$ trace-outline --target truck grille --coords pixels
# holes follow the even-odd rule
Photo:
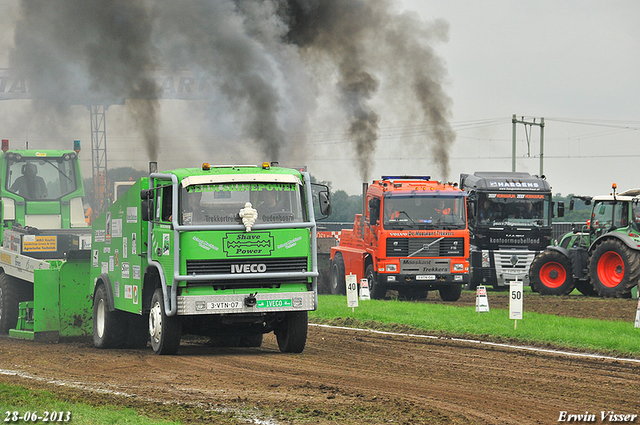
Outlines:
[[[527,280],[530,266],[537,253],[532,251],[510,250],[503,250],[499,251],[494,251],[495,265],[496,272],[498,276],[509,280],[514,279],[523,280],[523,279]]]
[[[413,256],[417,257],[459,257],[464,256],[465,251],[464,238],[446,238],[434,243],[433,242],[439,238],[388,238],[386,246],[387,257],[406,257],[411,254],[428,245],[432,244],[428,249],[424,249]]]
[[[282,283],[299,282],[303,281],[306,283],[305,279],[299,277],[285,278],[267,278],[263,273],[273,273],[304,272],[308,271],[308,259],[305,257],[294,257],[292,258],[269,258],[210,260],[186,260],[186,267],[187,275],[228,274],[245,274],[247,278],[210,281],[192,281],[188,283],[189,286],[220,285],[238,287],[238,286],[251,287],[258,285],[269,286]]]

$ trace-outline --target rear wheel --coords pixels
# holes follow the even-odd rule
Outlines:
[[[383,284],[378,281],[376,274],[374,270],[373,264],[368,264],[365,269],[365,277],[368,281],[369,290],[371,299],[384,299],[387,291],[386,285]]]
[[[399,297],[404,300],[413,301],[421,299],[426,299],[428,296],[429,290],[411,288],[398,289]]]
[[[530,267],[530,273],[531,283],[541,295],[566,295],[572,292],[575,287],[572,275],[572,268],[570,259],[559,251],[549,250],[541,253],[535,257]]]
[[[308,324],[308,311],[303,311],[301,312],[287,312],[285,318],[275,330],[278,346],[281,352],[286,353],[300,353],[303,351],[306,344]]]
[[[634,250],[625,245],[622,241],[615,239],[607,239],[600,243],[593,251],[588,264],[589,275],[593,286],[600,296],[605,297],[614,297],[618,298],[627,297],[631,289],[637,284],[640,277],[640,255]]]
[[[139,314],[128,313],[127,316],[127,332],[124,346],[128,348],[139,349],[146,348],[149,341],[150,333],[148,324],[149,322],[149,318],[148,314],[137,315]]]
[[[93,340],[95,348],[117,348],[123,345],[126,335],[126,319],[121,311],[110,311],[109,308],[107,294],[104,284],[99,284],[95,293],[93,308]]]
[[[450,284],[452,285],[443,286],[439,288],[439,293],[442,301],[452,302],[456,301],[460,298],[462,289],[462,285],[456,284]]]
[[[243,333],[240,340],[240,347],[261,347],[263,340],[263,333]]]
[[[162,288],[155,289],[152,299],[151,310],[149,316],[149,330],[152,347],[155,353],[161,355],[172,354],[176,354],[180,345],[181,331],[181,324],[178,316],[167,316],[164,305]]]
[[[345,273],[345,268],[343,259],[341,253],[336,253],[334,257],[331,262],[331,271],[330,290],[331,294],[339,294],[344,295],[346,294]]]

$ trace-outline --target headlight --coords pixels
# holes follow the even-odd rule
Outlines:
[[[391,275],[387,276],[387,281],[390,282],[395,282],[396,280],[396,276],[394,275]]]
[[[387,264],[386,267],[386,271],[391,272],[396,272],[397,270],[397,265],[395,264]]]
[[[458,264],[454,264],[453,267],[453,271],[459,272],[464,271],[464,264],[460,263]]]

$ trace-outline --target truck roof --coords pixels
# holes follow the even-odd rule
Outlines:
[[[204,163],[201,168],[183,168],[166,171],[164,173],[175,174],[179,181],[200,176],[213,178],[211,182],[216,181],[215,176],[236,176],[240,179],[240,176],[255,176],[255,181],[264,181],[259,176],[295,176],[298,182],[302,178],[300,170],[289,168],[253,165],[212,165],[208,167]],[[246,177],[241,181],[248,181]],[[225,179],[228,181],[234,179]],[[250,181],[253,178],[249,177]]]
[[[370,188],[372,190],[378,190],[386,196],[419,194],[429,196],[438,196],[442,195],[457,196],[466,196],[466,193],[462,192],[455,183],[444,183],[437,181],[429,180],[429,177],[422,178],[418,176],[411,176],[411,178],[399,177],[383,176],[383,179],[378,180],[374,180]]]
[[[616,195],[615,199],[622,202],[630,202],[634,200],[634,199],[638,199],[638,196],[627,196],[623,195],[619,194],[621,195]],[[596,196],[592,198],[592,202],[595,201],[613,201],[614,199],[613,195],[599,195],[601,196]]]
[[[475,172],[473,175],[469,174],[460,174],[460,187],[464,190],[479,190],[514,191],[522,190],[525,191],[550,191],[551,187],[547,181],[545,176],[532,175],[525,172]]]

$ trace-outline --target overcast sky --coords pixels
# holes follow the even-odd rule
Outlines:
[[[616,1],[573,0],[561,1],[513,1],[397,0],[395,12],[415,12],[427,28],[437,28],[439,35],[430,44],[442,64],[442,91],[451,100],[449,122],[457,137],[449,150],[449,173],[444,177],[431,150],[427,149],[428,125],[404,113],[404,93],[371,99],[380,115],[379,135],[369,179],[385,174],[427,174],[438,180],[459,181],[459,174],[493,170],[510,171],[512,167],[512,114],[530,123],[544,118],[544,172],[557,194],[605,194],[615,181],[621,190],[640,186],[640,174],[635,166],[640,160],[639,130],[640,126],[640,1]],[[228,139],[229,143],[249,152],[255,147],[233,139],[235,132],[218,129],[233,124],[232,116],[219,112],[219,128],[203,127],[196,117],[198,108],[176,100],[163,100],[158,163],[161,169],[198,165],[204,160],[214,163],[260,162],[271,159],[257,154],[237,155],[206,143],[205,129]],[[345,119],[336,116],[331,93],[325,95],[321,83],[315,105],[307,105],[315,114],[306,130],[307,155],[298,156],[312,174],[351,194],[360,193],[362,182],[352,144],[347,141]],[[85,175],[91,175],[90,124],[87,107],[76,106],[67,111],[63,126],[52,122],[51,114],[40,116],[25,99],[0,101],[0,137],[11,139],[12,147],[22,147],[27,139],[32,147],[71,147],[74,139],[83,140],[82,164]],[[107,111],[108,167],[132,166],[145,170],[149,159],[142,138],[123,105],[111,105]],[[539,174],[540,127],[517,124],[516,170]],[[20,19],[18,0],[0,0],[0,69],[9,67],[9,52],[13,47],[15,23]],[[295,96],[306,96],[304,85]]]
[[[452,175],[481,170],[512,170],[512,114],[529,122],[545,120],[543,172],[554,188],[554,193],[606,194],[614,181],[622,189],[640,186],[640,174],[636,171],[640,156],[640,25],[640,1],[510,1],[506,0],[470,1],[403,0],[406,10],[416,10],[425,20],[442,18],[449,23],[449,41],[438,46],[437,51],[446,63],[449,76],[445,89],[453,101],[451,122],[458,135],[451,156]],[[517,124],[516,170],[539,174],[540,126],[531,127],[530,158],[526,157],[528,149],[524,124]]]

